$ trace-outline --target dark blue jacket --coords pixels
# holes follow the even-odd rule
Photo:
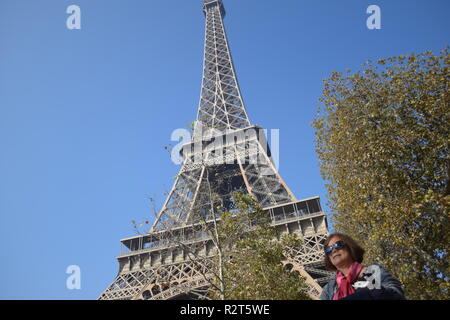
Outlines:
[[[405,299],[403,290],[402,290],[400,282],[392,276],[381,266],[377,264],[373,264],[368,266],[364,273],[353,285],[355,288],[355,293],[344,298],[343,300],[401,300]],[[325,286],[320,297],[321,300],[331,300],[336,290],[336,280],[334,279],[327,284]]]

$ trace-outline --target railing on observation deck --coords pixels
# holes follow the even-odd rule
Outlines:
[[[162,248],[166,248],[181,245],[179,244],[187,245],[211,239],[211,234],[208,232],[197,232],[196,234],[189,237],[184,236],[172,237],[165,239],[158,240],[152,238],[151,234],[142,235],[134,238],[122,240],[121,249],[118,258],[132,255],[154,251]],[[267,208],[265,210],[269,212],[272,226],[279,225],[299,220],[299,218],[311,217],[324,214],[321,209],[319,198],[314,198]],[[129,242],[131,246],[126,246],[123,242]],[[144,241],[144,239],[153,239],[150,241]],[[128,247],[135,247],[136,249],[132,250]]]

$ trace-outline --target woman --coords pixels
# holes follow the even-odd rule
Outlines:
[[[377,299],[390,300],[405,299],[401,286],[399,281],[393,277],[383,268],[377,264],[373,264],[366,267],[361,264],[362,263],[365,250],[353,239],[345,234],[336,233],[329,236],[324,244],[325,256],[325,265],[328,270],[332,271],[336,271],[335,279],[331,280],[323,289],[321,296],[321,300],[370,300]]]

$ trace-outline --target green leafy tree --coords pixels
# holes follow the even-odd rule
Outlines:
[[[235,209],[231,212],[223,212],[216,226],[213,231],[219,245],[220,252],[213,264],[214,268],[218,270],[215,274],[221,274],[222,278],[216,278],[215,288],[221,288],[221,291],[213,290],[210,297],[231,300],[239,299],[248,300],[303,300],[310,299],[304,279],[296,270],[291,272],[284,268],[282,262],[289,259],[288,248],[302,245],[301,241],[293,234],[278,237],[276,231],[270,224],[270,220],[259,204],[251,196],[240,194],[234,194]]]
[[[395,57],[366,63],[360,72],[334,73],[325,82],[318,116],[313,123],[316,133],[317,148],[322,174],[327,183],[331,209],[335,212],[333,219],[336,230],[350,234],[362,243],[367,251],[366,262],[377,262],[382,264],[403,283],[407,298],[418,299],[448,299],[450,287],[449,245],[450,241],[449,209],[450,205],[450,159],[449,150],[450,128],[450,55],[447,47],[437,56],[431,52]]]

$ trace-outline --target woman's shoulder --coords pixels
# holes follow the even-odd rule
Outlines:
[[[331,279],[323,288],[322,291],[320,298],[322,300],[331,300],[335,290],[336,283],[335,279]]]
[[[404,299],[404,293],[400,281],[391,274],[381,265],[377,263],[373,263],[367,267],[367,270],[365,271],[366,279],[370,280],[376,289],[382,288],[394,291],[397,295],[397,299]]]
[[[336,281],[335,279],[331,279],[328,283],[325,284],[324,288],[332,288],[336,285]]]
[[[374,264],[369,265],[364,273],[367,276],[372,279],[373,279],[379,283],[384,286],[390,286],[401,287],[400,282],[389,272],[381,265],[377,263],[372,263]]]

